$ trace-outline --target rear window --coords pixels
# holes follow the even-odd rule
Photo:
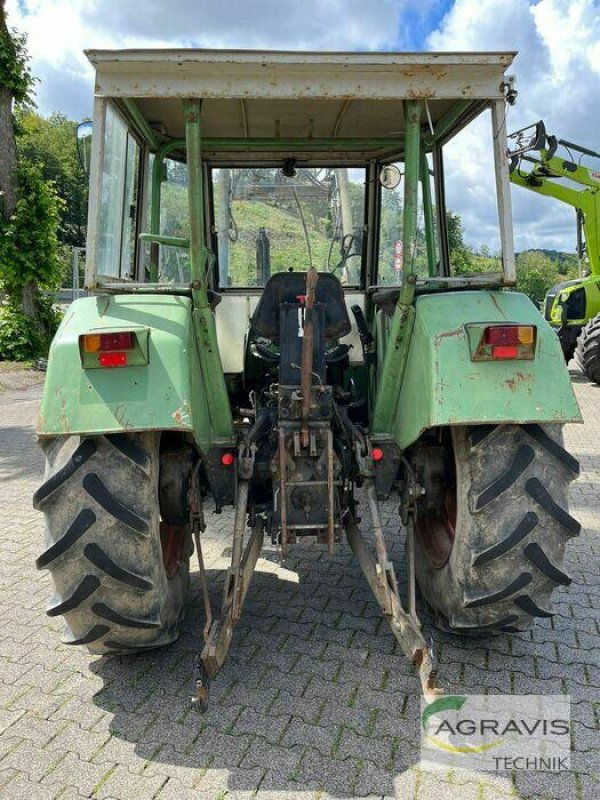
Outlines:
[[[264,286],[270,275],[281,271],[306,271],[311,265],[320,271],[334,273],[345,286],[359,286],[361,276],[364,232],[365,169],[349,168],[299,168],[291,164],[283,168],[221,168],[212,170],[213,199],[219,281],[220,288],[247,288]]]

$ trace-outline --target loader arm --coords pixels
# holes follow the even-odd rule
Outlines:
[[[557,156],[550,156],[547,150],[540,150],[540,159],[525,155],[516,168],[511,171],[510,178],[511,182],[538,194],[554,198],[573,207],[581,212],[589,261],[592,275],[600,275],[600,172],[595,172],[589,168]],[[571,183],[578,184],[581,188],[569,187],[557,182],[558,179],[568,179]]]

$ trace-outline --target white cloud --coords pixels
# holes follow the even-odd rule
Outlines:
[[[428,36],[427,47],[440,50],[519,50],[518,55],[511,70],[517,77],[518,98],[516,107],[508,112],[507,125],[508,132],[542,119],[546,122],[547,132],[600,151],[600,105],[597,100],[600,96],[600,16],[597,0],[540,0],[532,4],[524,0],[458,0],[437,29]],[[575,251],[575,211],[559,202],[537,196],[515,186],[512,191],[516,250],[537,247]],[[477,184],[478,168],[469,150],[463,149],[448,166],[448,180],[463,188],[448,193],[456,210],[467,219],[473,216],[472,190]],[[495,205],[491,189],[488,197],[479,197],[479,230],[488,232],[494,221]],[[483,239],[475,232],[471,240],[479,244]]]
[[[591,69],[596,75],[600,75],[600,55],[598,51],[598,35],[600,31],[599,11],[597,3],[592,0],[541,0],[532,9],[532,15],[535,21],[536,28],[550,55],[553,81],[560,86],[571,69]]]
[[[199,46],[248,47],[338,49],[359,47],[372,48],[384,46],[395,40],[399,18],[399,3],[392,0],[307,0],[303,2],[282,2],[278,0],[259,0],[243,3],[238,0],[200,0],[192,4],[187,0],[171,0],[167,7],[161,2],[126,2],[121,0],[105,0],[101,3],[87,4],[82,13],[83,20],[98,30],[135,32],[136,36],[151,40],[168,38]]]
[[[401,0],[258,0],[242,3],[237,0],[170,0],[169,4],[157,0],[7,0],[8,25],[28,34],[28,45],[34,72],[40,80],[37,90],[38,108],[43,113],[59,110],[74,118],[80,118],[91,112],[93,89],[93,71],[83,53],[84,48],[178,47],[213,47],[275,49],[373,49],[391,47],[397,39],[401,12]]]
[[[26,33],[34,72],[41,80],[36,96],[41,113],[59,110],[76,120],[92,112],[93,72],[83,53],[83,48],[168,47],[243,47],[293,49],[369,49],[399,47],[398,41],[413,41],[402,29],[401,18],[427,20],[440,0],[258,0],[243,3],[238,0],[170,0],[167,4],[158,0],[7,0],[9,24]],[[516,74],[519,96],[516,107],[509,112],[507,126],[510,131],[543,117],[550,133],[600,150],[600,14],[597,0],[457,0],[435,31],[431,31],[425,46],[434,50],[520,50],[512,71]],[[494,190],[490,184],[489,151],[484,155],[477,137],[447,166],[448,196],[454,208],[462,214],[473,241],[495,247],[496,233]],[[547,244],[569,250],[575,249],[573,212],[561,204],[514,187],[513,201],[517,249]],[[481,153],[479,167],[474,153]]]

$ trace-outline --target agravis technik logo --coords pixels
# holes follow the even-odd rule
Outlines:
[[[469,753],[484,752],[501,744],[501,740],[478,745],[452,745],[439,736],[440,732],[455,732],[447,719],[443,719],[435,729],[435,734],[428,733],[428,721],[432,716],[436,721],[436,714],[450,709],[459,711],[467,701],[467,696],[449,695],[437,699],[427,706],[422,713],[422,725],[428,739],[434,746],[453,753]],[[465,721],[470,729],[472,720],[459,720],[456,724],[456,732],[462,733]]]
[[[421,755],[423,761],[463,768],[493,770],[528,770],[558,771],[569,768],[570,750],[570,700],[569,696],[450,695],[437,698],[429,704],[422,702],[421,717]]]

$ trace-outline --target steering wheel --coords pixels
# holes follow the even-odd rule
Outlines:
[[[349,233],[344,235],[341,241],[340,248],[340,260],[330,271],[332,274],[345,267],[347,261],[351,258],[363,256],[360,250],[356,252],[350,252],[358,238],[355,233]]]

